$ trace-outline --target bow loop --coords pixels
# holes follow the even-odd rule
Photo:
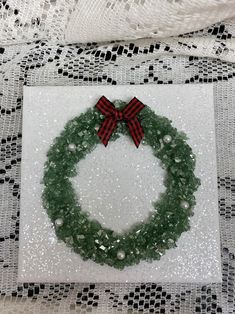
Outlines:
[[[113,132],[117,126],[118,121],[125,121],[128,127],[133,140],[137,149],[144,135],[143,129],[136,115],[146,106],[135,97],[128,103],[124,109],[120,110],[116,109],[114,105],[104,96],[102,96],[97,103],[96,108],[106,117],[98,131],[98,135],[104,145],[107,146],[109,140]]]
[[[145,105],[141,102],[135,97],[127,104],[127,105],[123,110],[124,115],[127,120],[133,119],[144,107]]]
[[[96,106],[99,110],[104,116],[112,115],[116,115],[115,114],[117,110],[116,110],[114,105],[104,96],[102,96],[97,103]]]

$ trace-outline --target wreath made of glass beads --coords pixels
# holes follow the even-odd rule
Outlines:
[[[200,180],[194,174],[196,160],[191,148],[187,143],[187,136],[176,129],[168,118],[156,114],[147,106],[138,114],[138,118],[144,131],[144,137],[141,145],[149,145],[152,149],[153,155],[161,161],[161,165],[167,171],[164,179],[165,191],[153,204],[153,213],[145,223],[137,223],[121,235],[110,229],[105,228],[97,221],[89,219],[88,213],[80,207],[79,200],[70,182],[70,178],[77,175],[76,168],[77,163],[93,150],[101,143],[96,131],[104,120],[104,116],[94,107],[69,121],[60,135],[54,141],[47,154],[47,160],[45,164],[43,181],[44,187],[42,197],[44,206],[55,227],[56,236],[69,246],[85,260],[90,259],[100,264],[105,264],[119,269],[136,264],[143,260],[151,261],[160,259],[165,251],[176,246],[176,242],[182,233],[190,229],[190,217],[193,213],[193,208],[196,203],[194,194],[200,184]],[[129,136],[125,121],[120,121],[109,140],[114,141],[122,135]],[[124,107],[127,103],[120,101],[115,104],[120,108]]]

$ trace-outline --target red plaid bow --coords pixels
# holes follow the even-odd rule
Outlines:
[[[144,133],[140,123],[136,115],[146,106],[135,97],[128,103],[124,109],[120,110],[116,109],[114,105],[103,95],[99,100],[96,106],[100,111],[106,118],[98,131],[98,135],[104,145],[107,146],[109,140],[113,132],[117,125],[118,121],[126,121],[129,130],[137,149],[144,135]]]

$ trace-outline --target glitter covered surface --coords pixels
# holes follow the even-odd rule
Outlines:
[[[168,86],[158,87],[150,85],[146,86],[96,87],[47,87],[25,88],[25,95],[23,139],[22,196],[21,201],[22,207],[20,240],[19,281],[102,281],[124,282],[147,281],[187,282],[215,282],[221,280],[217,207],[217,198],[214,129],[212,86]],[[86,108],[94,105],[96,100],[104,93],[110,100],[119,99],[128,100],[135,96],[147,104],[160,115],[164,115],[173,120],[173,125],[186,132],[190,139],[189,143],[198,158],[196,174],[200,177],[202,184],[197,194],[197,205],[194,210],[195,214],[191,221],[191,230],[183,234],[179,240],[177,248],[169,250],[161,260],[151,263],[142,262],[136,266],[128,267],[122,271],[113,269],[108,266],[101,266],[89,261],[83,262],[79,256],[72,252],[62,243],[58,243],[54,231],[45,211],[41,206],[41,180],[46,153],[53,138],[58,135],[67,121],[83,112]],[[104,221],[106,216],[113,216],[113,229],[116,224],[116,215],[123,219],[118,228],[124,227],[126,217],[130,218],[128,222],[130,224],[142,219],[137,212],[132,222],[130,215],[126,209],[121,215],[115,211],[114,207],[110,206],[102,213]],[[146,156],[139,162],[140,168],[147,164],[151,165],[149,171],[153,166],[151,160],[152,156],[145,146],[142,154]],[[111,144],[126,148],[125,153],[128,159],[129,150],[124,137]],[[118,154],[112,155],[112,161],[119,161],[123,149],[117,150]],[[142,184],[147,185],[154,184],[147,177],[142,177]],[[117,188],[116,180],[110,180],[109,184],[110,190]],[[79,173],[89,160],[85,159]],[[131,207],[135,207],[135,200],[131,199]],[[97,152],[97,148],[90,156],[94,158]],[[159,178],[156,178],[155,185],[158,186]],[[87,200],[93,200],[88,194]],[[143,189],[141,197],[145,198]],[[160,171],[159,177],[163,178]],[[128,199],[126,203],[128,209]]]
[[[129,138],[122,137],[114,142],[110,142],[106,148],[107,152],[105,155],[103,145],[98,145],[96,149],[77,164],[77,172],[80,174],[71,178],[72,183],[80,201],[81,207],[86,209],[90,214],[90,219],[96,219],[105,227],[113,230],[118,233],[124,232],[131,227],[134,223],[145,222],[149,215],[154,209],[152,203],[165,189],[163,182],[165,172],[160,165],[160,160],[154,157],[152,153],[151,147],[142,145],[138,149],[131,143]],[[148,155],[148,162],[146,163],[146,155]],[[148,182],[148,184],[143,184],[143,182]],[[111,215],[107,214],[111,211]]]

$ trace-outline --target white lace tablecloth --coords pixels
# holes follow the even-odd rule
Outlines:
[[[68,9],[75,15],[77,10],[70,8],[69,1],[58,1],[62,8],[53,13],[53,6],[57,1],[36,1],[28,15],[21,14],[21,1],[5,1],[0,4],[1,14],[11,14],[12,18],[19,15],[19,28],[12,32],[8,26],[1,27],[2,46],[0,48],[0,277],[1,313],[85,313],[89,312],[100,313],[186,313],[219,313],[232,314],[234,310],[235,248],[235,120],[235,56],[234,51],[235,29],[235,20],[221,22],[190,34],[165,40],[153,38],[115,42],[111,44],[61,44],[49,42],[43,39],[55,38],[59,39],[60,35],[59,31],[62,24],[62,10]],[[214,97],[216,120],[219,203],[221,237],[223,283],[206,285],[172,285],[157,283],[123,284],[88,284],[61,283],[41,284],[35,283],[17,284],[18,242],[20,206],[20,183],[22,106],[23,86],[50,85],[169,84],[209,83],[214,82]],[[45,17],[50,16],[50,21],[56,19],[58,27],[54,27],[54,33],[49,31],[42,20],[37,20],[38,15],[43,16],[46,6],[50,6]],[[24,44],[16,44],[13,39],[20,35]],[[31,26],[25,26],[22,21],[31,18]],[[30,43],[24,43],[33,39],[41,39]],[[71,20],[65,24],[70,25]],[[210,3],[219,1],[207,1]]]

